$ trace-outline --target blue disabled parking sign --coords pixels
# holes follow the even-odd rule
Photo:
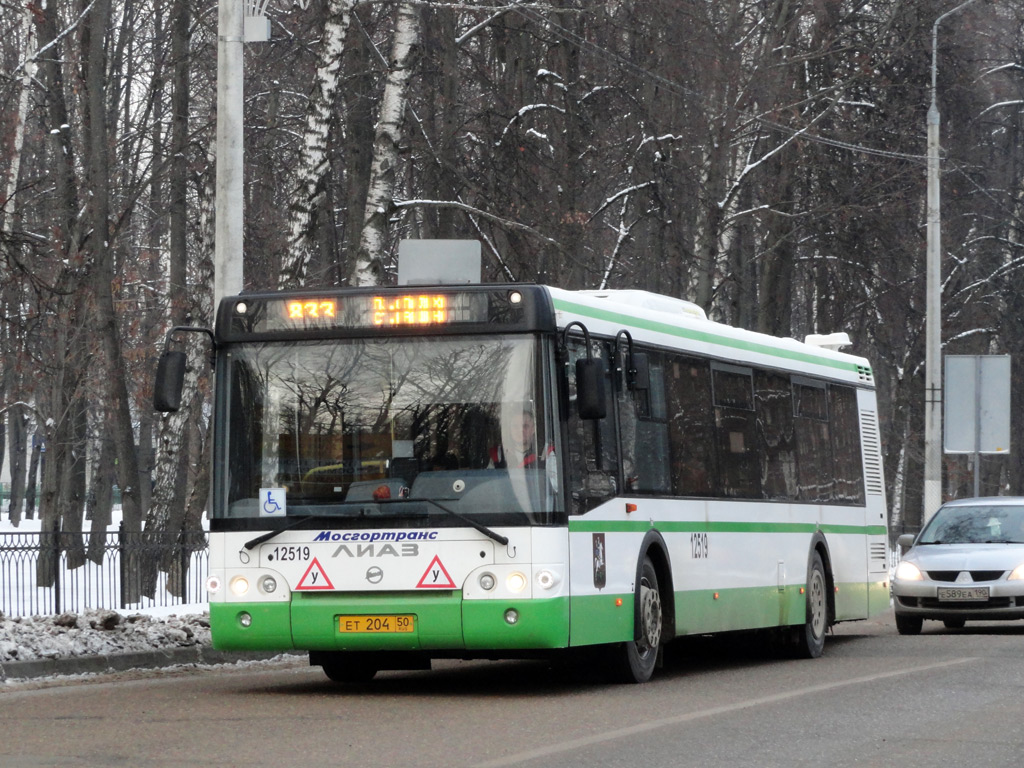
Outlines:
[[[286,489],[282,488],[261,488],[259,492],[260,496],[260,516],[271,517],[284,517],[286,514]]]

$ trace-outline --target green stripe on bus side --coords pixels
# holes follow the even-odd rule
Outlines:
[[[762,521],[752,522],[661,521],[655,524],[648,520],[623,521],[587,520],[569,520],[570,533],[589,532],[616,533],[642,533],[654,529],[664,533],[720,532],[731,533],[813,533],[817,531],[840,535],[885,535],[887,531],[886,527],[881,525],[850,525],[807,523],[775,523]]]
[[[676,591],[676,634],[684,635],[802,625],[806,619],[806,595],[801,593],[805,584],[786,585],[782,590],[773,585],[741,588]],[[571,597],[571,645],[576,646],[620,642],[632,639],[633,625],[633,594],[602,594]],[[866,619],[872,607],[872,614],[884,609],[879,600],[882,584],[842,583],[835,594],[836,620]]]
[[[724,631],[757,629],[780,626],[804,624],[806,612],[806,596],[799,593],[803,585],[787,585],[782,591],[775,586],[767,586],[713,590],[695,590],[676,593],[676,625],[678,635],[688,635]]]
[[[855,364],[818,356],[808,353],[781,349],[764,344],[721,336],[713,333],[693,330],[655,321],[635,317],[617,312],[576,304],[560,299],[552,299],[556,309],[611,322],[627,325],[681,338],[710,343],[742,350],[850,371],[858,372],[862,366]]]
[[[874,616],[889,610],[891,606],[891,599],[889,582],[887,579],[882,581],[877,581],[869,583],[868,588],[868,616]]]
[[[625,594],[604,593],[596,595],[573,595],[570,599],[570,646],[581,646],[620,642],[633,639],[634,606],[634,597],[633,593]]]

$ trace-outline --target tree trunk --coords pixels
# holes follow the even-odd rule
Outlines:
[[[18,187],[24,143],[26,118],[28,113],[30,91],[36,67],[32,59],[34,55],[33,42],[32,7],[27,3],[22,7],[20,37],[25,40],[25,53],[26,61],[21,81],[17,112],[14,120],[13,143],[6,187],[2,205],[0,223],[0,230],[11,231],[16,209],[14,202]],[[0,265],[0,276],[5,269]]]
[[[26,483],[24,518],[28,520],[35,519],[39,478],[41,473],[41,466],[44,462],[43,447],[44,443],[40,433],[41,429],[37,427],[33,434],[31,455]]]
[[[353,35],[346,46],[346,72],[357,73],[348,78],[342,94],[347,140],[342,148],[345,173],[345,183],[342,192],[344,203],[344,239],[340,252],[339,274],[347,278],[352,274],[360,240],[369,184],[375,131],[372,93],[375,81],[372,64],[372,43],[363,35]],[[359,20],[368,11],[365,5],[362,10],[354,10]]]
[[[113,487],[116,481],[114,442],[105,428],[100,438],[99,456],[94,463],[87,503],[86,516],[90,523],[90,535],[87,547],[87,557],[98,565],[102,565],[107,532],[112,521]]]
[[[290,199],[289,210],[291,215],[288,251],[283,260],[279,280],[279,287],[295,287],[303,284],[315,242],[316,214],[324,197],[328,179],[328,138],[340,82],[342,58],[354,0],[328,0],[328,14],[320,44],[315,78],[311,96],[308,102],[300,161]]]
[[[379,282],[387,232],[388,215],[392,205],[399,157],[399,145],[402,138],[402,127],[407,101],[408,85],[420,43],[420,11],[417,3],[403,2],[398,6],[388,72],[381,104],[374,144],[374,152],[362,231],[352,282],[356,285],[373,285]]]
[[[22,509],[25,492],[28,425],[29,419],[23,414],[13,409],[9,414],[9,419],[11,490],[8,513],[11,524],[17,528],[22,518]]]
[[[209,390],[209,342],[204,334],[188,333],[183,340],[188,357],[182,407],[176,412],[162,417],[154,475],[156,479],[152,505],[147,516],[145,540],[152,546],[177,539],[179,534],[190,540],[201,528],[201,519],[208,491],[208,444],[211,436],[210,428],[200,429]],[[200,177],[199,204],[199,242],[192,271],[196,279],[194,315],[200,325],[210,325],[213,319],[213,286],[214,188],[214,159],[211,145],[208,165]],[[164,550],[159,558],[151,558],[144,568],[140,582],[144,594],[154,597],[159,570],[172,575],[179,566],[172,551]],[[201,487],[198,513],[193,506],[198,483]],[[170,577],[167,588],[174,593],[180,581]],[[196,457],[201,457],[199,467],[195,468]]]
[[[94,327],[100,342],[106,392],[117,455],[124,521],[128,532],[140,532],[145,511],[141,505],[139,461],[130,408],[130,399],[112,290],[113,272],[113,252],[110,241],[109,200],[110,176],[109,160],[111,156],[107,131],[105,34],[111,19],[111,0],[97,0],[83,27],[84,58],[82,72],[86,108],[84,112],[85,154],[83,161],[90,192],[85,209],[92,229],[86,245],[93,255],[92,293],[95,302]]]

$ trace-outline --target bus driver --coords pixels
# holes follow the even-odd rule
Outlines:
[[[546,453],[538,462],[535,418],[532,412],[527,410],[513,417],[509,435],[512,439],[507,454],[503,445],[500,444],[490,447],[488,468],[506,468],[510,466],[522,468],[540,468],[549,454],[553,453],[553,446],[548,446]]]

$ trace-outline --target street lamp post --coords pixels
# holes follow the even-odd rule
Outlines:
[[[224,296],[240,293],[243,286],[242,264],[243,248],[243,138],[244,82],[243,66],[244,14],[243,0],[219,0],[218,15],[218,57],[217,90],[215,230],[214,265],[214,311]]]
[[[927,141],[926,313],[925,452],[922,525],[927,522],[942,503],[942,399],[941,284],[941,213],[940,190],[940,117],[936,101],[937,65],[937,41],[938,27],[943,20],[976,1],[967,0],[935,19],[932,29],[932,51],[930,104],[926,119]]]
[[[244,135],[244,43],[270,40],[270,28],[265,12],[268,0],[219,0],[218,24],[215,223],[214,284],[214,312],[223,296],[239,294],[243,288],[243,243],[244,223],[243,190],[244,174],[243,157]]]

